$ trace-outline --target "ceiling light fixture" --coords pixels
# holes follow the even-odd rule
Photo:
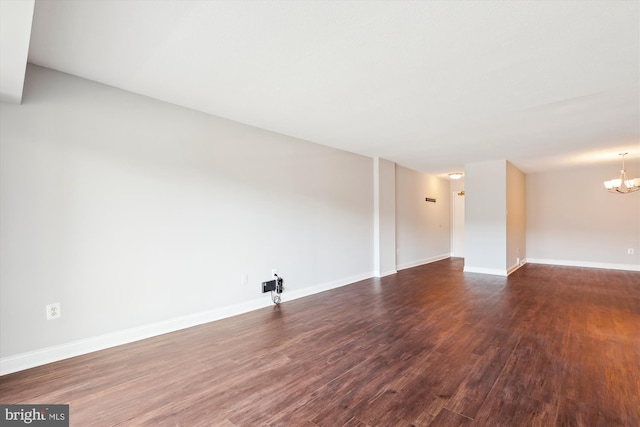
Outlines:
[[[640,178],[631,179],[627,178],[627,172],[625,168],[624,161],[624,156],[629,153],[621,153],[618,155],[622,156],[622,167],[619,178],[610,180],[604,182],[604,185],[609,192],[614,193],[624,194],[634,192],[640,189]]]
[[[465,175],[461,172],[456,172],[454,173],[450,173],[447,175],[451,178],[449,179],[457,180],[463,177]]]

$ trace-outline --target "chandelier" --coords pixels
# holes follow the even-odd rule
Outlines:
[[[622,167],[619,178],[610,180],[604,182],[604,185],[609,192],[614,193],[624,194],[640,190],[640,178],[635,178],[635,179],[627,177],[627,172],[624,165],[624,156],[629,153],[621,153],[618,155],[622,156]]]

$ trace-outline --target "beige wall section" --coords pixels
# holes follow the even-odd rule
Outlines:
[[[507,180],[506,178],[507,228],[506,261],[506,267],[508,272],[515,270],[526,259],[526,179],[525,174],[514,166],[508,161],[506,165]]]
[[[397,269],[407,268],[450,257],[450,187],[448,181],[440,178],[400,166],[396,166],[396,239],[398,252],[397,257]],[[436,203],[426,202],[425,197],[436,198]]]
[[[527,262],[534,262],[636,270],[640,270],[640,191],[624,195],[607,193],[603,185],[603,181],[617,177],[620,163],[611,163],[606,165],[583,166],[554,172],[528,174],[526,182],[527,204]],[[626,163],[629,174],[634,177],[640,176],[640,160],[636,159]],[[634,255],[627,254],[629,247],[634,249]]]

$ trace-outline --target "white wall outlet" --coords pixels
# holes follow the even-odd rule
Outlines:
[[[244,275],[243,273],[241,280],[243,285],[247,285],[248,283],[248,275],[246,272]]]
[[[628,248],[627,254],[628,253],[629,255],[633,255],[634,253],[634,248]]]
[[[54,304],[50,304],[46,305],[46,316],[47,320],[49,320],[56,319],[61,317],[61,308],[60,303],[52,303]]]
[[[270,271],[272,271],[272,277],[276,275],[277,275],[277,270],[278,269],[274,268]]]

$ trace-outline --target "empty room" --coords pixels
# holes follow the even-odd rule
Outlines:
[[[0,0],[0,425],[5,426],[302,426],[309,427],[362,426],[640,426],[640,1],[412,1]]]

